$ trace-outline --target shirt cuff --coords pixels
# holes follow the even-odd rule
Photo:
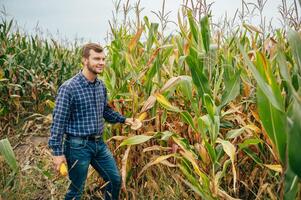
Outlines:
[[[56,147],[52,148],[53,152],[52,150],[52,155],[55,156],[59,156],[63,155],[63,151],[61,147]]]
[[[117,119],[119,123],[125,123],[126,117],[122,116],[119,116],[121,117],[117,117],[119,118]]]

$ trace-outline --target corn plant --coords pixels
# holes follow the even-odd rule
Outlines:
[[[123,193],[121,198],[132,199],[284,199],[298,199],[300,195],[300,159],[298,155],[298,143],[300,139],[300,76],[301,68],[300,33],[294,30],[278,30],[266,29],[264,19],[259,28],[244,21],[246,17],[242,14],[240,24],[227,31],[212,22],[210,4],[202,0],[186,1],[178,14],[178,31],[170,35],[165,34],[166,26],[169,22],[164,3],[160,12],[156,13],[159,23],[151,22],[147,16],[141,17],[140,1],[132,8],[129,1],[115,3],[117,13],[123,8],[123,18],[121,23],[118,22],[118,13],[114,14],[114,21],[110,23],[110,42],[107,46],[107,66],[102,77],[108,89],[109,103],[114,109],[129,117],[133,116],[143,121],[144,126],[139,130],[131,130],[128,126],[108,125],[104,132],[104,138],[108,141],[121,169]],[[58,86],[74,74],[80,67],[80,52],[76,43],[68,48],[53,40],[44,40],[38,36],[26,36],[17,30],[12,32],[13,22],[3,20],[0,26],[1,33],[0,48],[0,115],[1,133],[11,138],[13,143],[20,139],[10,131],[26,130],[32,134],[37,132],[32,124],[41,125],[42,135],[48,130],[51,119],[49,115],[54,106],[54,95]],[[42,177],[50,196],[54,198],[64,194],[52,194],[64,189],[64,181],[52,176],[48,165],[44,166],[40,164],[36,171]],[[99,197],[99,188],[104,183],[96,179],[92,170],[89,176],[85,192]],[[136,21],[129,18],[134,7]],[[53,180],[58,181],[60,190],[51,184]],[[263,20],[263,7],[258,6],[259,13]],[[248,4],[243,0],[243,8],[247,9]],[[20,191],[27,190],[25,186],[20,185]],[[290,21],[296,29],[298,22]]]

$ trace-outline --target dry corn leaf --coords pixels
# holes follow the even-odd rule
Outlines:
[[[170,155],[166,155],[160,156],[156,158],[152,161],[145,165],[139,173],[138,176],[139,178],[143,172],[151,166],[157,164],[158,164],[167,159],[174,156],[176,154],[168,154]]]
[[[131,40],[128,46],[129,50],[130,51],[131,51],[136,47],[139,40],[144,29],[144,27],[140,27],[135,35]]]
[[[264,164],[264,166],[272,170],[277,172],[282,173],[283,169],[282,171],[282,166],[277,164],[276,165],[274,164]]]
[[[173,148],[169,147],[165,147],[157,145],[153,145],[155,146],[148,147],[143,149],[143,152],[154,151],[169,151]]]
[[[156,101],[156,97],[152,95],[150,96],[149,97],[144,104],[140,112],[142,113],[152,108],[154,105]]]
[[[127,163],[131,146],[128,146],[128,147],[125,152],[121,162],[122,164],[121,170],[122,180],[122,186],[126,191],[126,183],[127,167]]]

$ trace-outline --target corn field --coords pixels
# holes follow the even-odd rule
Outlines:
[[[301,199],[301,159],[300,153],[301,133],[301,25],[296,8],[297,21],[287,14],[287,27],[280,29],[269,29],[262,23],[258,26],[245,23],[230,27],[212,23],[210,7],[204,0],[195,1],[185,1],[178,14],[177,31],[167,36],[165,32],[168,16],[163,6],[161,11],[157,13],[160,23],[151,22],[147,16],[140,17],[139,2],[133,7],[137,17],[133,21],[127,15],[128,0],[123,7],[124,20],[121,24],[115,17],[109,22],[110,30],[108,36],[110,41],[106,47],[107,55],[107,67],[101,77],[107,87],[110,98],[109,104],[117,111],[128,117],[132,116],[143,121],[143,127],[136,131],[120,124],[114,125],[107,124],[103,135],[116,159],[122,175],[122,186],[121,199],[191,199],[208,200],[223,199],[227,200],[240,199]],[[75,42],[67,47],[54,40],[42,39],[39,35],[31,36],[21,33],[14,25],[14,21],[2,17],[0,29],[0,140],[0,199],[63,199],[69,180],[57,174],[52,168],[51,153],[47,146],[56,93],[59,86],[80,70],[81,64],[80,45]],[[101,189],[104,183],[91,167],[88,176],[83,199],[101,199]],[[116,13],[120,12],[122,1],[115,2]]]

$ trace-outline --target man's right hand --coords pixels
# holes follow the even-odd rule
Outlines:
[[[53,161],[55,169],[58,171],[60,170],[60,167],[62,163],[66,163],[66,159],[64,155],[60,155],[62,156],[53,156]]]

